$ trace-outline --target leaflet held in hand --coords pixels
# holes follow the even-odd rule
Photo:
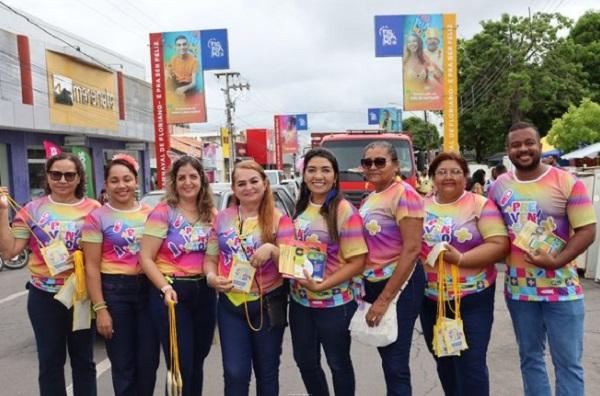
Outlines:
[[[325,275],[326,257],[326,244],[316,242],[302,241],[294,240],[280,246],[279,271],[285,277],[300,279],[305,279],[304,270],[316,281],[322,281]]]

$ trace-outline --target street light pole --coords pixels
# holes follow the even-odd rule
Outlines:
[[[249,83],[241,84],[243,83],[234,83],[234,80],[239,80],[240,73],[236,72],[223,72],[214,74],[220,82],[221,77],[225,77],[225,87],[221,89],[225,96],[225,106],[226,104],[225,112],[227,119],[227,123],[229,150],[229,168],[226,176],[229,180],[231,172],[235,163],[235,140],[234,131],[235,126],[233,122],[233,115],[235,111],[235,99],[232,99],[231,91],[242,91],[245,89],[249,90],[250,86]]]

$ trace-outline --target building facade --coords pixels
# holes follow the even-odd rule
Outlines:
[[[10,11],[0,6],[0,185],[8,186],[17,202],[23,203],[43,193],[45,155],[44,142],[50,142],[63,150],[76,153],[88,162],[87,174],[93,180],[87,189],[90,196],[98,196],[104,181],[104,167],[114,154],[124,152],[136,158],[140,164],[140,192],[148,192],[151,187],[150,159],[153,148],[154,135],[150,84],[144,81],[144,65],[65,32],[32,17],[35,22],[42,25],[76,47],[68,46],[47,34],[40,34],[38,27],[22,21]]]

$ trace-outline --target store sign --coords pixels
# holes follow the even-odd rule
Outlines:
[[[118,130],[118,111],[116,92],[116,77],[114,73],[103,68],[92,65],[72,57],[52,51],[46,51],[46,64],[48,72],[48,84],[50,115],[50,124],[109,130]]]

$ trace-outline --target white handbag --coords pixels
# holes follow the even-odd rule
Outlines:
[[[369,327],[366,320],[366,316],[372,304],[365,301],[361,301],[356,311],[351,320],[349,327],[352,338],[357,341],[368,346],[383,347],[391,344],[397,340],[398,334],[397,312],[396,307],[398,298],[410,280],[414,272],[414,267],[403,285],[395,297],[390,303],[385,313],[378,326],[373,327]]]

